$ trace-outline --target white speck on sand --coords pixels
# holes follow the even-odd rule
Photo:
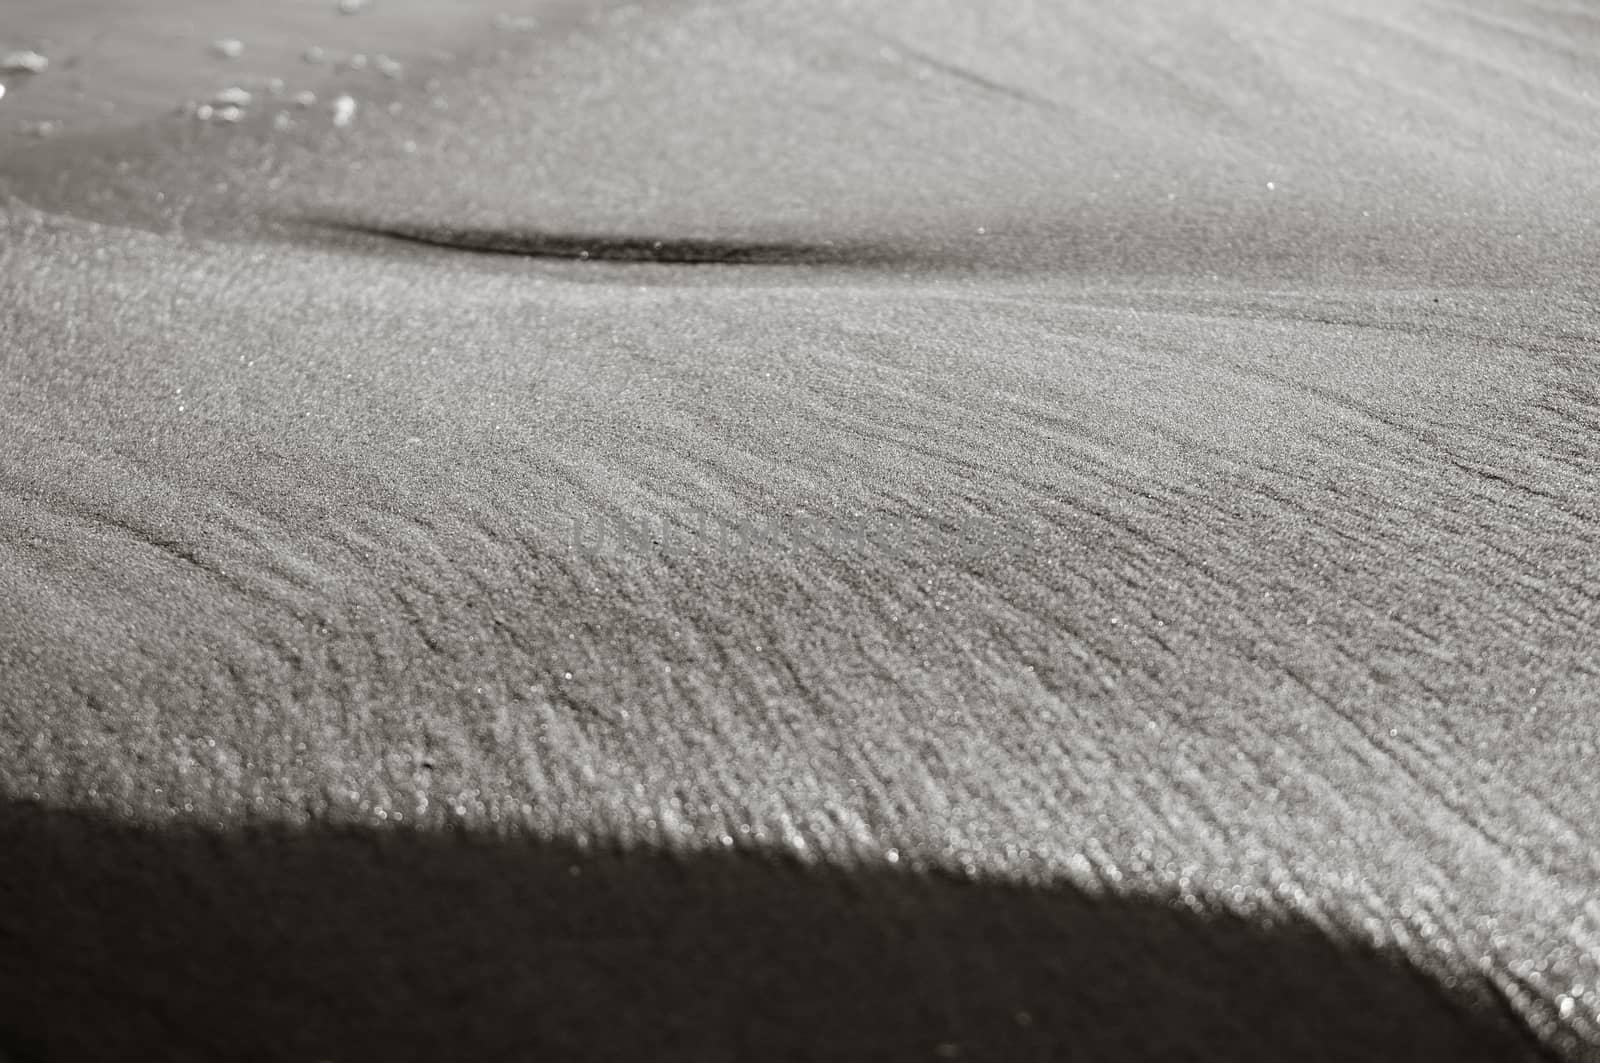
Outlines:
[[[333,101],[332,106],[334,126],[345,127],[352,122],[357,108],[357,104],[354,98],[347,94],[342,94]]]
[[[40,53],[29,50],[20,50],[7,53],[0,59],[0,73],[15,74],[36,74],[44,72],[49,64],[48,58]]]

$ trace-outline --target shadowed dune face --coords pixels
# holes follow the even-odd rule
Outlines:
[[[0,938],[11,960],[0,967],[0,1046],[19,1060],[391,1060],[457,1058],[468,1045],[474,1059],[728,1061],[764,1058],[828,1061],[899,1059],[1030,1060],[1511,1060],[1543,1057],[1487,985],[1468,975],[1445,987],[1414,971],[1395,953],[1338,944],[1303,919],[1254,920],[1192,911],[1179,903],[960,879],[905,870],[846,870],[740,853],[634,853],[526,839],[343,829],[153,830],[11,802],[0,808]],[[129,971],[114,995],[95,991],[97,974]]]
[[[317,90],[361,96],[353,122],[262,106],[234,127],[179,120],[43,142],[0,162],[0,773],[18,914],[0,917],[52,996],[2,996],[0,1027],[51,1059],[171,1040],[203,1057],[225,1029],[280,1030],[286,1054],[360,1058],[409,1034],[449,1055],[509,1054],[522,1037],[571,1038],[604,1059],[669,1026],[660,1052],[719,1059],[770,1036],[774,1054],[917,1059],[948,1042],[997,1058],[1089,1058],[1296,1057],[1307,1043],[1404,1058],[1518,1051],[1518,1024],[1549,1054],[1581,1059],[1597,1044],[1600,692],[1600,401],[1593,223],[1596,25],[1551,5],[760,4],[541,7],[540,27],[377,87],[341,73]],[[533,990],[557,995],[539,1027],[512,1022]],[[728,840],[807,862],[702,855]],[[638,1025],[614,1000],[655,985]],[[186,907],[203,923],[192,954],[174,926]],[[1192,896],[1188,915],[1148,899]]]

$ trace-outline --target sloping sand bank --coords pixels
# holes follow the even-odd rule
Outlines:
[[[172,113],[131,127],[94,121],[4,143],[0,195],[0,1049],[23,1059],[1586,1059],[1600,1043],[1600,714],[1600,307],[1595,298],[1600,21],[1581,4],[757,3],[541,6],[531,26],[458,10],[447,47],[391,27],[400,76],[329,66],[309,107],[265,87],[232,123]],[[296,63],[298,22],[259,47]]]

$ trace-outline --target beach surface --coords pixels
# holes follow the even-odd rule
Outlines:
[[[1600,1045],[1600,15],[1583,2],[865,0],[511,4],[121,3],[12,3],[0,49],[38,49],[49,68],[0,77],[0,1050],[10,1060],[657,1060],[1596,1059]]]

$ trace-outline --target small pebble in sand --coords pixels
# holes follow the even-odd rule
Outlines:
[[[273,125],[276,130],[282,131],[290,129],[294,123],[292,116],[287,112],[279,112],[274,116]]]
[[[213,42],[212,50],[221,57],[233,60],[243,54],[244,46],[242,42],[235,38],[222,38]]]
[[[364,10],[369,5],[369,0],[339,0],[338,6],[338,10],[341,14],[350,15],[356,14]]]
[[[218,120],[225,122],[234,123],[239,121],[243,114],[242,109],[236,106],[223,106],[217,110],[215,115]]]
[[[22,50],[6,53],[0,60],[0,73],[13,74],[37,74],[45,71],[49,63],[47,57],[37,52],[29,50]]]
[[[302,58],[305,62],[312,63],[322,63],[328,60],[328,55],[326,50],[319,46],[314,45],[305,49],[302,54]]]
[[[347,68],[356,71],[365,70],[368,65],[368,57],[363,53],[354,53],[347,59],[345,64]]]
[[[335,126],[342,127],[350,126],[357,108],[357,104],[354,98],[347,94],[342,94],[332,102],[333,122]]]
[[[61,125],[59,121],[48,120],[28,123],[22,127],[25,132],[37,137],[43,138],[52,136],[59,130]]]
[[[0,99],[4,98],[6,90],[4,85],[0,83]]]
[[[307,90],[303,90],[296,93],[293,98],[296,105],[302,108],[309,108],[315,105],[316,101],[316,95],[313,91]]]
[[[378,72],[387,78],[396,79],[400,77],[403,71],[402,64],[389,56],[380,54],[374,60],[374,65]]]
[[[242,108],[250,105],[253,98],[252,93],[240,87],[232,87],[219,91],[211,101],[215,106]]]
[[[215,113],[215,108],[208,104],[203,104],[194,109],[194,113],[195,117],[202,121],[208,121],[212,119]]]

